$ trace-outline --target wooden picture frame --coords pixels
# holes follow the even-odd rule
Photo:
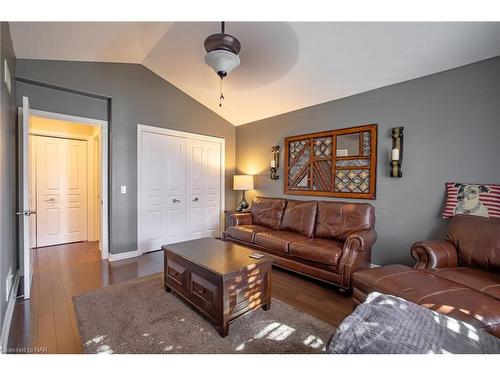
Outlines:
[[[369,124],[360,126],[286,137],[284,143],[285,148],[284,165],[284,194],[321,196],[366,199],[375,199],[376,195],[377,141],[377,124]],[[338,148],[339,143],[342,143],[342,149]],[[339,149],[339,156],[336,154]]]

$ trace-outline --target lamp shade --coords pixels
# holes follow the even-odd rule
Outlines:
[[[254,189],[254,183],[253,176],[251,175],[234,175],[233,180],[233,189],[236,190],[250,190]]]
[[[231,52],[224,50],[215,50],[209,52],[205,57],[205,63],[214,69],[214,70],[219,76],[224,77],[228,74],[234,69],[239,66],[240,62],[240,58],[235,54]]]

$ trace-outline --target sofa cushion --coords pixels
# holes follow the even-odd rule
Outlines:
[[[277,198],[255,197],[252,204],[250,211],[252,216],[252,220],[253,224],[265,226],[275,230],[279,229],[287,201],[285,199]]]
[[[243,241],[251,243],[253,242],[255,233],[265,231],[269,231],[269,228],[267,227],[256,225],[241,225],[237,226],[231,226],[227,228],[226,233],[231,237]]]
[[[296,257],[321,263],[331,265],[337,265],[340,258],[341,258],[343,249],[343,244],[339,241],[316,238],[297,242],[290,243],[289,248],[289,253]]]
[[[500,300],[500,274],[497,274],[483,270],[466,267],[459,267],[455,268],[427,269],[425,271],[432,273],[442,278],[453,281],[483,293]]]
[[[317,201],[306,201],[288,200],[280,227],[281,230],[286,230],[302,234],[309,238],[313,236],[317,209]]]
[[[258,245],[262,246],[268,249],[280,252],[287,253],[289,252],[289,243],[295,241],[300,241],[306,239],[305,236],[297,233],[286,231],[268,231],[264,232],[256,233],[254,239],[254,243]]]
[[[362,296],[366,296],[373,291],[394,295],[400,297],[456,319],[468,323],[477,328],[482,329],[500,338],[500,301],[494,298],[463,285],[422,270],[417,270],[401,265],[391,265],[357,271],[353,276],[354,293],[358,301],[362,303]]]
[[[500,273],[500,218],[485,218],[477,216],[461,215],[456,215],[450,219],[450,224],[448,227],[446,239],[454,244],[458,251],[459,265],[465,265],[479,267]]]
[[[355,232],[374,228],[375,220],[374,207],[366,203],[356,203],[334,202],[318,201],[317,216],[315,232],[316,237],[328,238],[344,240],[351,234]]]

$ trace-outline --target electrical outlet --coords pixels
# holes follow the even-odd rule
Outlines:
[[[5,297],[7,303],[9,300],[12,287],[13,279],[14,276],[12,272],[12,266],[10,266],[9,269],[5,284],[6,286],[6,290]]]
[[[120,190],[121,192],[121,194],[126,194],[127,192],[127,187],[126,185],[122,185]]]

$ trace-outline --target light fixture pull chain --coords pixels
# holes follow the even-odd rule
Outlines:
[[[223,88],[223,79],[221,76],[220,83],[220,92],[219,103],[219,107],[222,107],[223,99],[224,101]]]

